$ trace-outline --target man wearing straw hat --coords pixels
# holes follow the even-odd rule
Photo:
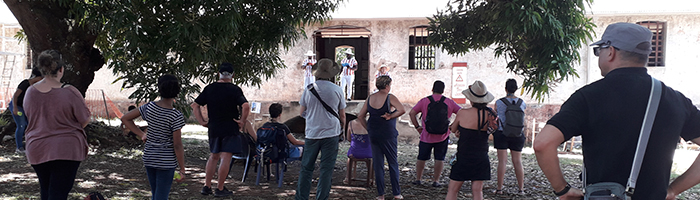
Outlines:
[[[320,165],[320,175],[317,187],[316,199],[329,199],[333,172],[338,152],[339,137],[342,132],[345,120],[345,111],[346,103],[343,97],[343,90],[333,82],[335,77],[341,70],[337,63],[329,59],[325,58],[319,60],[319,62],[313,66],[316,82],[310,85],[303,93],[299,103],[301,106],[301,116],[306,119],[305,138],[305,145],[302,160],[302,168],[299,177],[295,197],[296,200],[308,200],[310,191],[312,177],[317,157],[321,152]],[[328,111],[325,106],[328,106]]]
[[[645,27],[629,23],[614,23],[607,27],[600,41],[594,43],[593,54],[598,57],[598,64],[603,78],[579,89],[562,105],[560,111],[550,119],[535,139],[534,148],[539,165],[552,186],[555,195],[562,199],[580,199],[584,194],[581,190],[571,186],[563,176],[557,154],[557,147],[563,142],[579,134],[583,139],[583,151],[585,171],[584,179],[587,184],[604,183],[611,185],[617,184],[624,190],[629,180],[632,180],[627,188],[630,192],[616,196],[620,197],[631,195],[631,199],[675,199],[677,195],[700,182],[700,159],[696,159],[689,169],[669,185],[669,179],[673,162],[674,152],[680,137],[700,144],[700,112],[687,97],[662,83],[656,114],[651,126],[645,153],[642,159],[635,187],[633,178],[629,179],[631,172],[636,151],[648,105],[655,105],[649,103],[653,79],[647,72],[646,65],[651,49],[652,32]]]
[[[315,78],[312,72],[312,68],[315,63],[316,65],[316,60],[312,57],[315,56],[315,55],[312,50],[308,50],[306,54],[303,54],[308,57],[302,62],[302,67],[305,71],[304,88],[315,81]]]
[[[354,73],[357,69],[358,63],[354,57],[354,54],[351,49],[347,49],[345,53],[346,54],[346,58],[344,58],[341,62],[342,68],[341,81],[341,85],[340,87],[345,90],[346,90],[346,94],[345,98],[349,101],[350,101],[353,93],[353,84],[355,77]]]

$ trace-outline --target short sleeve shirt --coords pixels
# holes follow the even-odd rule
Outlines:
[[[496,105],[498,118],[501,123],[499,123],[499,124],[498,130],[503,130],[503,126],[502,126],[506,119],[506,117],[505,113],[507,109],[507,106],[500,100],[502,99],[498,99],[497,101],[496,99]],[[514,102],[517,103],[517,102],[519,98],[513,98],[505,97],[507,101],[512,102],[510,103]],[[520,107],[524,112],[526,108],[527,107],[524,100],[520,106]]]
[[[446,140],[449,136],[450,131],[449,130],[444,134],[440,135],[428,133],[424,127],[422,133],[421,131],[420,140],[421,142],[430,143],[437,143]],[[421,113],[422,117],[421,118],[421,126],[425,127],[424,126],[426,118],[423,116],[427,116],[428,108],[429,103],[430,105],[430,100],[426,97],[418,102],[412,109],[418,113]],[[448,104],[448,118],[450,118],[454,112],[454,115],[462,108],[451,99],[446,97],[445,97],[444,103]],[[435,101],[438,101],[444,96],[439,94],[433,94],[432,96]]]
[[[326,110],[320,102],[309,90],[305,90],[303,93],[299,103],[306,108],[306,109],[302,115],[306,120],[305,135],[307,139],[321,139],[333,137],[340,135],[342,132],[340,121],[333,115]],[[338,113],[338,111],[346,107],[343,91],[340,87],[333,83],[323,80],[319,80],[315,82],[315,88],[324,102],[332,108],[334,112]]]
[[[18,85],[17,89],[22,91],[19,95],[17,99],[17,102],[15,102],[19,107],[23,107],[24,96],[25,96],[27,90],[30,85],[28,80],[26,79],[25,79]]]
[[[562,132],[565,139],[580,135],[583,139],[583,151],[588,183],[609,182],[616,182],[622,185],[626,185],[630,173],[640,131],[650,93],[651,79],[645,68],[641,67],[618,68],[610,72],[602,79],[586,86],[575,92],[561,107],[560,111],[546,123],[556,127]],[[661,98],[638,179],[633,199],[664,199],[668,185],[674,152],[680,136],[687,140],[700,137],[700,113],[690,100],[678,91],[664,85]]]
[[[151,167],[165,169],[173,169],[177,167],[177,161],[174,149],[173,136],[174,132],[181,129],[185,124],[183,115],[180,111],[170,108],[164,108],[159,106],[154,102],[150,102],[138,108],[142,117],[148,123],[147,140],[144,146],[143,162],[146,167]]]
[[[206,105],[209,119],[208,126],[208,131],[209,137],[220,137],[231,136],[239,134],[239,125],[233,120],[240,118],[239,106],[247,102],[248,102],[243,93],[241,88],[231,83],[216,82],[206,86],[200,95],[194,100],[198,104],[204,106]]]

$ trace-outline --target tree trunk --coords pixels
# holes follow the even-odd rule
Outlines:
[[[77,88],[84,96],[87,89],[94,79],[94,72],[98,70],[106,63],[100,51],[93,46],[98,34],[98,30],[91,30],[86,26],[76,25],[74,21],[70,19],[69,12],[70,8],[61,5],[56,1],[4,0],[24,30],[29,42],[31,48],[37,55],[44,50],[53,49],[58,50],[62,55],[63,60],[67,63],[62,81],[70,84]]]

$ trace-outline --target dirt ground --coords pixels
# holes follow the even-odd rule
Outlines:
[[[110,199],[150,199],[150,189],[141,159],[141,146],[127,147],[120,146],[106,147],[103,141],[103,148],[92,148],[88,159],[81,163],[76,181],[70,194],[71,199],[83,199],[89,192],[98,191]],[[38,199],[39,195],[38,181],[31,167],[24,156],[14,152],[15,145],[13,140],[0,143],[0,199]],[[251,168],[246,181],[241,183],[244,162],[235,162],[225,187],[234,192],[234,196],[220,199],[293,199],[300,167],[298,160],[289,164],[288,171],[284,174],[284,185],[279,189],[274,179],[269,182],[263,179],[259,187],[255,185],[255,174]],[[525,195],[516,195],[517,189],[512,168],[509,164],[504,189],[505,195],[495,195],[496,159],[495,152],[490,152],[492,169],[491,174],[492,181],[485,181],[484,194],[486,199],[555,199],[546,179],[537,165],[534,155],[524,153],[523,160],[525,168]],[[446,196],[448,179],[451,168],[448,164],[443,171],[441,181],[445,186],[437,188],[428,185],[433,173],[432,162],[428,162],[423,178],[424,185],[417,186],[409,183],[415,179],[415,158],[418,152],[417,145],[412,145],[403,140],[399,145],[400,182],[402,193],[406,199],[442,199]],[[170,199],[213,199],[213,196],[204,196],[199,193],[204,181],[204,168],[208,154],[208,144],[201,138],[206,135],[202,133],[189,133],[188,138],[184,139],[186,155],[187,179],[184,183],[174,183],[171,192]],[[341,145],[333,176],[331,199],[373,199],[376,195],[376,188],[356,185],[346,185],[342,183],[346,169],[346,152],[350,144],[344,141]],[[562,166],[567,180],[571,180],[573,186],[580,187],[580,182],[577,183],[581,160],[572,159],[562,159]],[[470,185],[467,181],[461,189],[460,199],[471,199]],[[698,192],[684,195],[684,199],[698,199]],[[452,145],[447,156],[454,155],[456,146]],[[366,169],[360,166],[361,176],[366,175]],[[390,184],[386,173],[387,191],[390,191]],[[313,199],[316,187],[312,187],[311,194]],[[317,169],[314,177],[318,177]]]

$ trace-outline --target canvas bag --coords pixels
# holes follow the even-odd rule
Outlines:
[[[502,121],[501,123],[503,127],[503,134],[508,137],[521,137],[523,132],[524,124],[524,112],[521,107],[523,101],[519,97],[517,102],[511,102],[506,98],[499,99],[506,105],[505,117],[505,121]]]
[[[636,183],[648,142],[651,130],[656,114],[660,100],[662,91],[662,87],[661,82],[656,79],[652,78],[652,83],[650,97],[648,103],[637,146],[631,172],[628,180],[627,187],[615,182],[602,182],[589,185],[584,188],[584,200],[630,200],[636,186]],[[585,165],[584,167],[583,177],[584,179],[584,186],[586,183]]]
[[[441,135],[446,134],[449,127],[449,118],[448,120],[449,108],[445,102],[444,104],[445,98],[443,95],[439,101],[435,101],[431,95],[427,97],[430,101],[427,107],[427,112],[425,116],[425,122],[424,127],[427,133]]]

